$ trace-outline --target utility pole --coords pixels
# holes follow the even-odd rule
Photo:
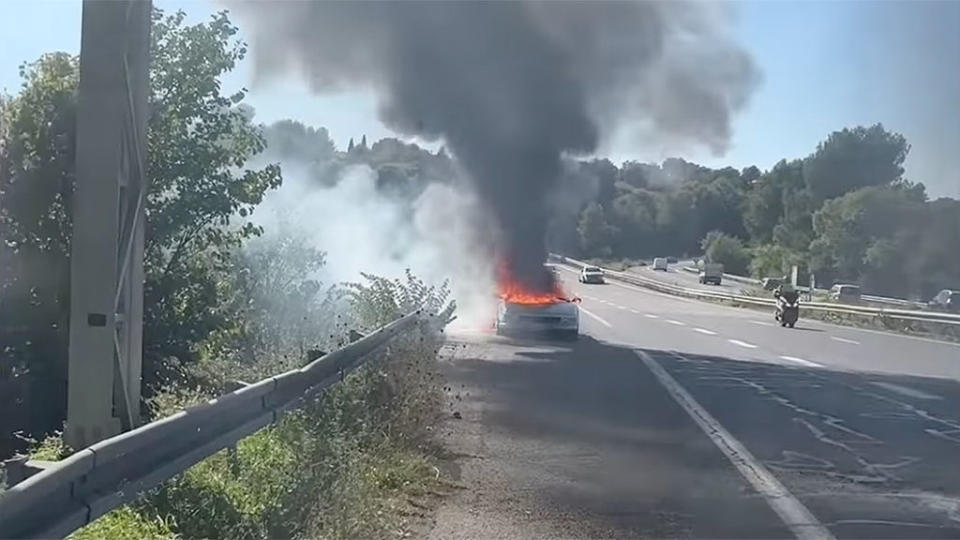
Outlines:
[[[74,197],[71,255],[71,291],[66,442],[77,450],[138,425],[141,378],[143,297],[143,270],[147,100],[149,83],[151,0],[83,0],[76,157],[76,187]]]

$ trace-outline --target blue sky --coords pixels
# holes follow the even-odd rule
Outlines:
[[[732,4],[737,15],[733,35],[753,57],[764,78],[748,105],[735,119],[730,151],[720,158],[692,148],[680,156],[710,166],[731,165],[741,167],[754,164],[767,169],[780,159],[804,157],[831,131],[847,126],[881,122],[889,129],[903,133],[913,146],[907,165],[909,178],[926,183],[932,196],[960,196],[960,1],[920,2],[870,2],[866,1],[830,2],[755,1]],[[351,138],[366,134],[369,140],[392,134],[377,121],[375,95],[364,92],[322,97],[312,96],[298,80],[253,85],[248,61],[224,81],[228,88],[247,86],[251,91],[248,100],[263,123],[290,117],[314,125],[327,127],[340,148]],[[0,88],[14,93],[19,85],[18,64],[52,50],[79,52],[81,0],[0,0]],[[154,0],[155,5],[166,10],[184,9],[191,21],[203,20],[219,7],[209,0]],[[619,143],[603,148],[606,156],[617,162],[627,159],[659,159],[633,143]]]

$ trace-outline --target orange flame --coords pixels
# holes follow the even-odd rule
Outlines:
[[[501,299],[508,303],[534,305],[559,303],[569,301],[558,280],[554,280],[552,284],[552,290],[542,291],[533,290],[520,281],[512,277],[506,264],[498,264],[497,278],[498,294]]]

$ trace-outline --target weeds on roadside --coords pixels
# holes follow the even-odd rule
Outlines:
[[[361,368],[313,402],[281,419],[277,424],[239,442],[235,451],[222,450],[160,487],[131,506],[114,511],[74,534],[72,538],[220,538],[241,539],[264,538],[314,538],[337,539],[390,536],[405,529],[410,496],[437,488],[439,476],[426,453],[429,430],[440,412],[441,386],[435,362],[439,338],[423,329],[397,338]],[[155,415],[162,416],[208,397],[201,389],[171,390],[151,402]]]

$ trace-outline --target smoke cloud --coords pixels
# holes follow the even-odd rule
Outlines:
[[[602,135],[628,123],[672,139],[705,145],[715,152],[723,152],[729,142],[731,113],[744,105],[758,76],[749,57],[725,36],[723,14],[705,3],[495,2],[411,2],[243,2],[232,4],[252,36],[256,75],[265,78],[298,70],[317,93],[369,87],[379,95],[381,121],[398,132],[431,140],[442,139],[471,179],[484,209],[497,223],[492,233],[498,256],[529,288],[548,290],[550,277],[541,266],[547,255],[544,242],[550,193],[561,173],[561,158],[566,154],[585,155],[595,151]]]
[[[484,218],[476,212],[479,206],[471,190],[455,184],[431,183],[420,192],[400,195],[392,194],[377,186],[377,173],[366,165],[351,165],[336,174],[327,184],[319,183],[305,162],[288,157],[280,159],[284,176],[284,187],[268,194],[249,221],[264,226],[267,241],[275,240],[274,236],[296,231],[311,247],[325,253],[326,263],[318,275],[310,276],[328,284],[360,281],[361,272],[392,278],[401,277],[408,268],[427,283],[438,284],[450,279],[451,293],[457,303],[458,325],[475,329],[489,323],[493,315],[492,268],[489,261],[478,255],[490,249],[479,234],[484,228]],[[268,150],[263,160],[277,159],[276,154]]]

